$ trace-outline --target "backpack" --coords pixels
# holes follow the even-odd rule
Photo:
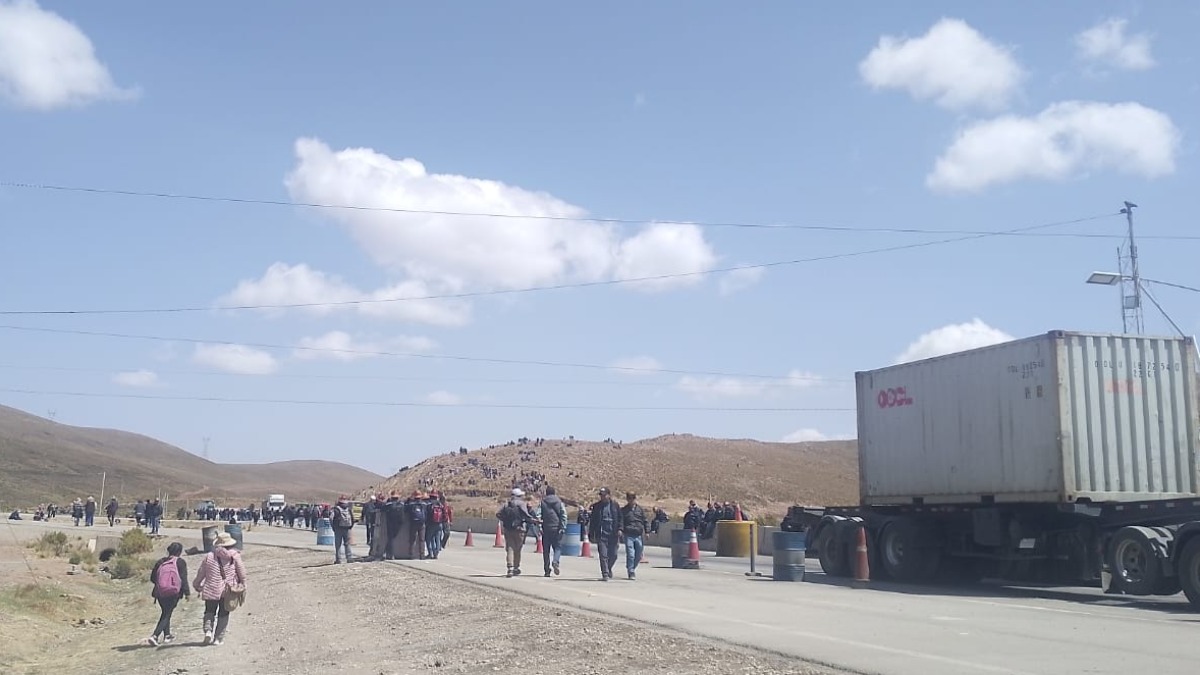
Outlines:
[[[501,521],[506,528],[511,529],[519,529],[523,527],[525,523],[525,519],[521,509],[512,503],[509,502],[497,512],[497,519]]]
[[[406,504],[405,510],[411,522],[415,524],[423,524],[425,521],[425,505],[417,500]]]
[[[440,524],[446,522],[446,517],[445,506],[440,503],[433,503],[430,508],[432,522]]]
[[[346,528],[353,527],[353,522],[352,515],[349,509],[338,506],[334,508],[333,512],[334,516],[334,520],[333,525],[342,528]]]
[[[178,567],[178,557],[169,557],[159,566],[153,591],[153,597],[162,599],[178,597],[182,589],[182,582]]]

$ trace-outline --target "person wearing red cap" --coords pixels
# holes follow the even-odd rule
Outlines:
[[[342,552],[344,547],[345,562],[349,562],[351,558],[351,549],[350,536],[355,523],[347,495],[341,495],[332,509],[330,517],[330,523],[334,533],[335,564],[343,563]]]

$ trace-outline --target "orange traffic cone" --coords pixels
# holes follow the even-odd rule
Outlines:
[[[468,528],[464,544],[465,547],[473,547],[473,534],[471,528]]]
[[[870,575],[866,534],[866,528],[863,526],[858,528],[857,532],[856,553],[855,578],[853,585],[858,588],[862,588],[866,586],[870,580]]]
[[[496,530],[494,548],[503,548],[505,547],[500,523],[498,522]]]
[[[580,557],[592,558],[590,542],[586,538],[582,542]]]
[[[700,552],[697,535],[695,530],[692,530],[689,544],[688,559],[688,564],[686,569],[700,569]]]
[[[541,536],[536,536],[536,542],[535,553],[542,553],[543,551],[542,539]]]

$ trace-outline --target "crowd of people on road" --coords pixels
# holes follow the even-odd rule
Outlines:
[[[750,515],[736,502],[720,501],[707,502],[706,509],[701,509],[694,500],[691,500],[685,514],[683,524],[685,529],[695,530],[700,539],[709,539],[714,536],[717,522],[724,520],[730,521],[751,519]]]

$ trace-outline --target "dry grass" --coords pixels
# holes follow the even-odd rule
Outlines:
[[[755,517],[779,517],[791,504],[826,505],[858,503],[857,445],[853,440],[788,444],[743,440],[715,439],[685,435],[671,435],[625,444],[568,440],[546,440],[542,446],[515,444],[477,450],[464,455],[442,455],[430,458],[361,493],[396,490],[404,494],[423,488],[423,480],[428,479],[454,499],[457,512],[465,514],[479,510],[489,515],[523,472],[543,473],[565,500],[590,502],[598,487],[607,486],[616,494],[634,490],[643,504],[661,506],[674,515],[682,512],[690,498],[702,503],[712,499],[736,501],[746,506]],[[484,476],[483,466],[500,470],[493,480]]]
[[[99,498],[100,472],[108,472],[107,495],[115,495],[124,509],[138,499],[168,494],[173,505],[185,500],[211,498],[223,503],[257,503],[269,493],[284,492],[290,500],[321,499],[327,500],[382,479],[377,475],[350,465],[321,461],[300,461],[239,465],[213,463],[179,448],[142,435],[107,429],[84,428],[61,424],[0,405],[0,489],[5,505],[31,506],[44,502],[69,503],[72,498],[93,495]]]

